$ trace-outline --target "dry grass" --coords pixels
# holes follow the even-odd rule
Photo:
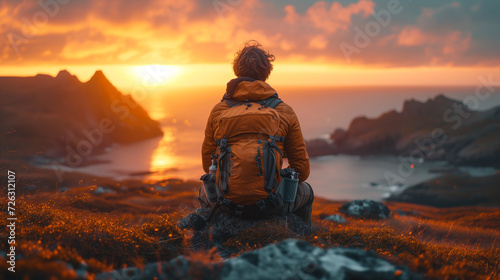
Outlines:
[[[470,207],[441,209],[430,207],[399,203],[387,203],[391,209],[410,213],[403,216],[393,211],[393,218],[379,221],[350,219],[347,224],[337,225],[319,219],[329,214],[338,213],[337,209],[342,203],[334,203],[319,199],[315,205],[314,214],[319,230],[309,239],[315,246],[326,247],[337,246],[356,247],[374,251],[395,261],[410,266],[413,270],[424,272],[427,278],[442,279],[497,279],[500,275],[500,233],[498,225],[492,217],[498,217],[500,213],[500,208],[486,208]]]
[[[77,270],[86,264],[90,276],[109,269],[127,266],[140,266],[145,263],[173,258],[181,254],[186,255],[199,273],[217,273],[217,271],[204,271],[205,264],[220,262],[220,257],[214,249],[206,251],[194,251],[190,245],[190,233],[177,228],[177,220],[194,208],[193,201],[197,184],[172,181],[155,185],[113,184],[105,187],[116,192],[112,194],[94,195],[95,185],[75,187],[66,192],[38,191],[17,198],[17,242],[16,253],[24,256],[17,261],[18,279],[51,279],[75,279]],[[336,224],[322,220],[326,216],[337,213],[342,202],[333,202],[317,198],[313,211],[314,233],[304,238],[316,246],[323,247],[343,246],[372,250],[397,263],[406,265],[432,279],[498,279],[500,263],[500,231],[499,227],[500,209],[471,207],[443,209],[392,202],[387,204],[393,212],[393,218],[384,221],[348,219],[347,224]],[[270,227],[249,229],[226,241],[225,246],[237,255],[294,236],[285,228]],[[0,227],[5,228],[6,219],[5,208],[0,215]],[[0,250],[7,251],[7,242],[1,242]],[[0,267],[6,271],[6,263],[4,259],[0,261]]]
[[[111,212],[95,210],[105,206],[106,202],[87,191],[78,193],[72,192],[52,194],[42,193],[35,195],[21,197],[17,199],[16,254],[25,256],[18,263],[18,275],[24,274],[28,276],[41,269],[51,275],[53,270],[57,278],[66,279],[72,279],[71,270],[56,268],[62,265],[56,261],[61,260],[72,264],[74,268],[78,270],[84,260],[88,266],[89,272],[98,273],[113,267],[136,266],[146,262],[171,259],[182,253],[184,234],[175,224],[179,216],[163,213],[150,213],[142,214],[140,210],[133,214],[124,211],[121,215],[118,208]],[[2,210],[0,217],[1,228],[6,228],[6,208]],[[0,245],[0,250],[7,251],[7,243],[3,241]],[[1,266],[6,266],[4,260]],[[6,204],[2,203],[4,208]]]

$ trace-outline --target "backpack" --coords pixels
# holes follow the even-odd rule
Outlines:
[[[238,216],[257,217],[266,215],[281,208],[283,204],[279,196],[275,194],[277,188],[281,180],[280,172],[283,164],[283,154],[275,142],[284,142],[284,137],[278,135],[280,117],[275,108],[283,101],[276,97],[271,97],[263,100],[239,102],[235,103],[227,102],[230,107],[221,114],[218,125],[214,134],[218,147],[212,158],[217,164],[217,170],[215,178],[218,200],[224,204],[226,210]]]

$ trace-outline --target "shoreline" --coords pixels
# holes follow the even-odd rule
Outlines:
[[[426,167],[417,169],[417,173],[401,183],[396,181],[389,185],[384,176],[384,172],[390,172],[397,174],[394,165],[385,169],[375,165],[393,164],[396,159],[390,156],[328,156],[311,159],[311,176],[307,181],[313,185],[317,195],[326,199],[337,200],[370,199],[381,202],[389,201],[398,197],[416,186],[428,183],[439,178],[453,175],[467,176],[479,181],[483,177],[491,176],[499,172],[496,168],[489,168],[453,165],[445,162],[424,163]],[[76,170],[58,165],[59,172],[64,172],[63,176],[73,173],[80,174],[86,178],[105,178],[109,181],[120,183],[134,181],[152,183],[167,180],[180,180],[186,182],[199,182],[198,178],[185,178],[177,176],[175,170],[169,175],[156,173],[152,171],[139,171],[115,170],[114,175],[120,176],[101,176],[93,172],[86,172],[78,168]],[[33,166],[39,168],[38,172],[55,174],[53,165],[40,166]],[[349,172],[354,174],[350,167],[356,167],[362,173],[371,172],[355,177],[346,176],[342,173]],[[405,193],[406,198],[402,200],[421,204],[426,200],[409,198]],[[86,170],[93,169],[102,172],[100,164],[85,166]],[[332,173],[332,169],[338,171]],[[348,171],[343,171],[346,167]],[[328,173],[320,174],[324,171]]]
[[[500,183],[500,174],[498,170],[489,171],[484,174],[473,174],[478,170],[466,172],[459,167],[450,167],[443,168],[439,170],[433,170],[428,174],[434,174],[431,178],[409,185],[402,184],[391,186],[385,186],[374,180],[368,180],[357,188],[363,193],[356,196],[332,195],[332,189],[329,193],[322,190],[319,185],[314,186],[317,197],[334,202],[348,201],[358,199],[370,199],[385,203],[392,201],[407,202],[419,205],[424,205],[438,207],[460,206],[460,202],[467,206],[480,205],[500,206],[500,202],[490,198],[495,196],[496,190],[494,186]],[[107,176],[98,176],[87,173],[68,171],[64,173],[64,180],[59,181],[57,173],[48,166],[44,167],[22,164],[18,162],[17,166],[27,166],[27,169],[20,169],[13,167],[23,180],[24,188],[35,188],[47,190],[68,189],[75,186],[87,186],[131,184],[136,185],[148,184],[153,185],[167,181],[173,181],[186,184],[199,186],[201,181],[194,179],[188,180],[172,175],[159,180],[145,178],[140,176],[147,176],[148,172],[120,180]],[[377,198],[369,198],[367,192],[383,194],[388,194]],[[480,198],[476,193],[480,190],[488,194]],[[448,197],[454,197],[455,201],[449,199]],[[314,179],[307,182],[313,183]],[[464,182],[462,187],[459,182]],[[379,159],[377,156],[371,159]],[[51,189],[51,185],[56,187]]]

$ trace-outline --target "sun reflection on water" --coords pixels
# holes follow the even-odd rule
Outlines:
[[[201,147],[201,143],[199,143],[198,137],[193,136],[190,132],[180,130],[175,127],[163,127],[164,136],[151,156],[150,169],[151,174],[146,178],[152,180],[163,180],[169,178],[174,178],[195,180],[201,176],[201,158],[198,152],[198,147]],[[193,134],[198,136],[198,133]]]
[[[164,129],[164,135],[157,148],[154,152],[151,158],[151,171],[159,173],[162,173],[166,171],[176,167],[176,163],[175,156],[173,150],[173,144],[175,140],[174,131],[168,129]]]

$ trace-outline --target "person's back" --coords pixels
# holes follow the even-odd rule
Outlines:
[[[242,133],[230,133],[236,135],[231,138],[231,143],[236,143],[250,137],[245,129],[249,126],[258,126],[263,119],[251,119],[265,110],[276,111],[279,116],[279,123],[277,127],[276,135],[269,135],[278,152],[277,157],[283,154],[288,160],[290,168],[297,172],[299,181],[295,201],[287,205],[288,210],[279,205],[281,211],[288,211],[296,214],[309,224],[314,196],[312,189],[305,181],[309,177],[310,167],[305,144],[298,119],[292,108],[280,100],[275,90],[266,81],[272,69],[273,55],[263,50],[260,44],[254,41],[250,41],[238,53],[232,65],[237,78],[230,81],[227,85],[226,93],[221,101],[213,109],[207,122],[204,141],[202,147],[202,158],[204,171],[210,174],[210,168],[216,157],[220,157],[220,145],[222,134],[228,134],[220,126],[221,118],[226,118],[230,109],[242,104],[246,104],[246,109],[253,109],[255,113],[250,112],[244,116],[245,120],[240,117],[236,123],[236,128]],[[259,191],[248,186],[260,184],[259,177],[244,171],[250,168],[244,168],[236,174],[233,171],[233,182],[240,182],[235,186],[229,186],[229,188],[240,188],[240,191],[232,195],[231,199],[237,201],[234,204],[243,208],[253,209],[254,205],[259,203],[267,205],[266,209],[271,207],[266,199],[273,198],[275,190]],[[214,207],[215,203],[209,201],[205,188],[201,187],[198,199],[202,207]],[[257,166],[262,170],[259,160],[263,161],[260,147],[257,147],[255,158]],[[258,111],[252,108],[251,102],[257,102]],[[281,157],[274,166],[281,167]],[[220,188],[221,180],[217,180]],[[267,129],[262,127],[262,131]],[[238,165],[237,163],[230,166]],[[275,175],[280,178],[279,174]]]

